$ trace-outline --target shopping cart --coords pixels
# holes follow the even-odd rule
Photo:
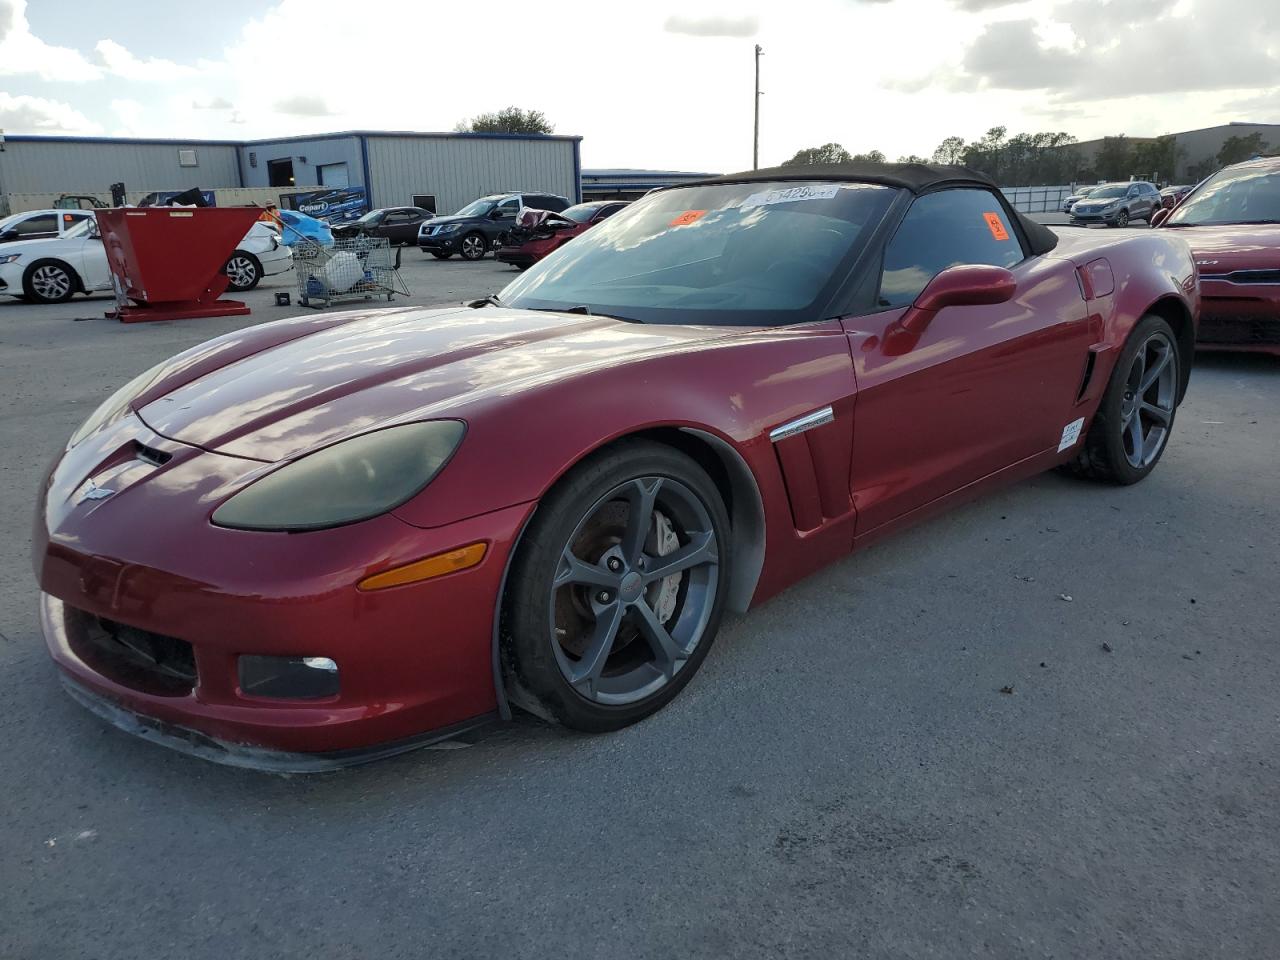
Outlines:
[[[399,274],[400,258],[398,251],[393,258],[388,238],[360,237],[335,240],[331,246],[323,246],[311,240],[304,240],[294,244],[293,251],[300,303],[304,306],[327,306],[337,303],[385,296],[389,302],[394,295],[410,296],[410,291]]]

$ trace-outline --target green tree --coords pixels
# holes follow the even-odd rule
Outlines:
[[[964,164],[985,173],[998,182],[1002,182],[1003,169],[1001,164],[1002,152],[1006,145],[1007,127],[997,126],[989,129],[982,139],[966,146],[961,158]]]
[[[1111,181],[1127,180],[1133,169],[1133,146],[1125,135],[1106,137],[1098,151],[1094,164],[1099,174],[1105,179]]]
[[[966,145],[964,138],[957,136],[949,136],[943,140],[935,150],[932,156],[932,161],[939,164],[952,165],[958,164],[963,161]]]
[[[783,166],[797,166],[832,163],[845,163],[854,159],[842,145],[833,142],[817,147],[799,150],[793,157],[784,162]]]
[[[1260,133],[1256,132],[1245,136],[1231,136],[1226,139],[1219,151],[1216,158],[1220,166],[1227,166],[1247,160],[1266,151],[1268,146]]]
[[[874,149],[868,152],[856,154],[852,155],[850,159],[855,162],[867,162],[882,163],[886,161],[885,155],[879,150]]]
[[[455,129],[460,132],[534,134],[550,134],[554,132],[554,127],[540,110],[524,110],[518,107],[511,106],[495,112],[481,114],[467,121],[460,122]]]
[[[913,154],[903,155],[898,158],[898,163],[906,163],[925,164],[931,162],[927,159]]]
[[[1180,150],[1177,145],[1175,135],[1166,135],[1154,139],[1133,144],[1132,151],[1132,159],[1133,173],[1158,180],[1170,180],[1174,175]]]
[[[1188,166],[1186,174],[1187,183],[1197,183],[1221,168],[1215,157],[1206,157]]]

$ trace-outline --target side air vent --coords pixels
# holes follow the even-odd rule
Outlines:
[[[1096,351],[1090,350],[1087,355],[1082,380],[1076,398],[1077,403],[1083,400],[1092,381],[1096,364]]]
[[[169,462],[172,458],[172,454],[166,452],[155,448],[147,446],[135,440],[135,458],[144,462],[149,463],[155,466],[162,466]]]

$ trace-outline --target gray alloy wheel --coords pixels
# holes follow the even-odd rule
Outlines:
[[[1167,442],[1175,408],[1178,388],[1177,352],[1174,344],[1164,331],[1156,331],[1149,336],[1134,356],[1127,375],[1120,408],[1125,457],[1134,469],[1145,469],[1157,459]]]
[[[225,272],[230,280],[229,289],[236,291],[245,291],[250,290],[257,286],[262,276],[262,268],[256,257],[249,253],[237,249],[226,263]]]
[[[460,251],[463,258],[472,261],[481,259],[485,254],[488,248],[484,237],[481,233],[473,232],[463,237],[460,243]]]
[[[60,261],[47,260],[35,262],[24,278],[24,293],[30,300],[40,303],[61,303],[71,299],[77,288],[77,281],[71,269]]]
[[[1129,222],[1129,214],[1127,208],[1123,208],[1116,217],[1116,226],[1119,228],[1124,228],[1128,226]]]
[[[564,545],[548,598],[548,629],[556,662],[565,680],[582,698],[598,704],[625,705],[649,697],[671,681],[690,659],[711,617],[719,583],[719,547],[709,511],[688,486],[670,477],[645,476],[618,484],[588,509]]]

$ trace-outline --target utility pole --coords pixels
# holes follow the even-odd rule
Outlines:
[[[753,170],[758,169],[759,127],[759,109],[761,92],[760,87],[760,57],[763,51],[760,45],[756,44],[754,48],[755,64],[754,125],[753,150]]]

